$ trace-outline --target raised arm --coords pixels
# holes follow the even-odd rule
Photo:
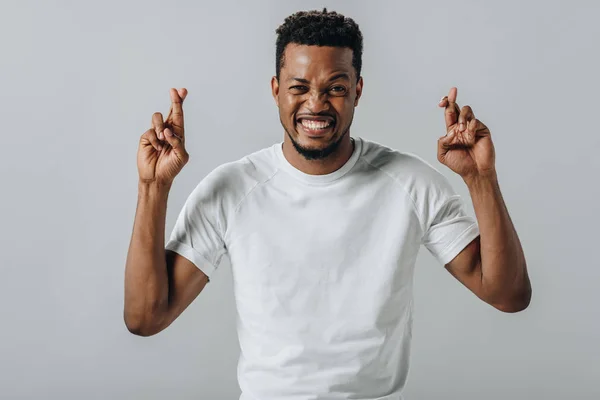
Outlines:
[[[452,87],[449,94],[440,101],[439,106],[445,108],[445,114],[447,134],[438,140],[438,160],[462,177],[470,192],[480,231],[480,235],[446,266],[450,273],[480,298],[500,310],[506,312],[518,312],[528,307],[532,291],[523,250],[519,239],[501,194],[495,168],[495,152],[489,129],[480,121],[476,119],[470,106],[465,106],[461,109],[456,103],[457,89]]]
[[[141,136],[138,154],[138,169],[139,173],[138,200],[132,236],[126,262],[125,277],[124,321],[129,331],[137,335],[146,336],[156,334],[170,325],[193,300],[197,297],[208,281],[207,276],[189,261],[176,253],[165,251],[165,225],[168,195],[174,179],[188,161],[189,156],[184,146],[183,112],[182,103],[187,94],[185,88],[179,91],[171,89],[171,111],[164,122],[161,113],[155,113],[152,118],[152,127]]]

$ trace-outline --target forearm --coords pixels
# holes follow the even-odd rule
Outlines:
[[[531,288],[527,272],[525,256],[519,239],[501,194],[496,174],[488,177],[465,180],[471,196],[480,231],[480,250],[481,258],[482,288],[490,303],[509,309],[522,309],[528,305],[531,294]]]
[[[138,184],[138,200],[132,236],[126,262],[125,281],[125,321],[130,330],[142,330],[155,323],[157,319],[167,307],[168,299],[168,276],[165,253],[165,226],[168,194],[171,186],[143,183]]]

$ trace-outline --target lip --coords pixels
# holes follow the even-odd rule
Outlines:
[[[327,128],[323,129],[313,130],[309,130],[305,129],[299,119],[297,123],[297,131],[300,131],[305,135],[312,138],[316,138],[323,137],[327,135],[331,132],[332,132],[335,127],[335,122],[332,120],[329,121],[333,122],[333,125]],[[326,120],[320,119],[322,120],[320,121],[328,121]],[[311,119],[314,120],[316,119]]]
[[[323,116],[303,116],[301,115],[296,118],[296,122],[300,124],[302,120],[316,121],[320,121],[331,122],[335,124],[335,120],[333,117]]]

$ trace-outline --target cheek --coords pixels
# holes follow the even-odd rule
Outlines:
[[[338,115],[339,115],[343,118],[347,118],[352,115],[354,107],[354,100],[348,96],[343,98],[338,98],[339,101],[332,102],[332,106],[333,105]]]
[[[284,98],[280,103],[280,109],[282,113],[282,114],[287,115],[293,114],[298,111],[297,110],[299,105],[299,103],[296,99],[292,98]]]

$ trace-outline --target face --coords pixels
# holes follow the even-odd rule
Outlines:
[[[288,44],[284,52],[284,60],[279,79],[273,76],[272,83],[273,96],[279,109],[280,120],[289,138],[298,152],[307,159],[323,159],[335,152],[341,142],[348,133],[362,90],[362,77],[357,83],[356,72],[352,64],[352,50],[348,48]]]

